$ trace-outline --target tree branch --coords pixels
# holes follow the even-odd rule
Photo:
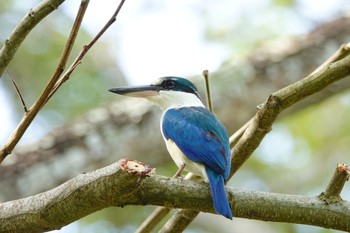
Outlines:
[[[124,160],[98,170],[80,175],[49,191],[29,197],[0,204],[0,232],[40,232],[58,229],[82,217],[106,207],[132,205],[159,205],[174,208],[181,208],[213,213],[210,189],[208,184],[154,175],[147,177],[150,168],[145,168],[146,173],[138,167],[137,174],[130,168],[120,167]],[[308,197],[233,189],[227,188],[228,195],[234,214],[238,217],[270,221],[296,223],[312,225],[346,231],[350,231],[350,203],[343,201],[335,203],[325,203],[317,197]]]
[[[0,163],[10,154],[19,141],[42,107],[44,106],[51,91],[54,86],[64,70],[76,38],[78,32],[85,13],[88,6],[89,0],[82,0],[75,20],[69,36],[62,54],[58,65],[44,89],[42,93],[37,100],[32,106],[29,111],[25,113],[21,121],[6,143],[0,148]],[[38,9],[41,10],[41,8]]]
[[[350,175],[350,168],[348,165],[344,164],[338,164],[334,174],[329,183],[325,191],[326,192],[321,193],[319,197],[325,201],[330,202],[337,202],[341,200],[340,194],[344,186],[346,181],[349,179]]]
[[[169,208],[161,206],[162,207],[157,207],[138,228],[135,232],[136,233],[150,233],[157,225],[171,210],[171,208]]]
[[[266,104],[264,105],[262,105],[262,109],[261,109],[257,112],[261,112],[262,115],[260,116],[264,116],[264,112],[265,111],[262,111]],[[250,131],[251,130],[253,129],[251,132],[254,132],[254,126],[252,125],[254,124],[249,124]],[[245,130],[244,136],[242,139],[247,136],[249,136],[248,131],[249,130]],[[198,211],[196,212],[201,211],[206,211],[203,209],[200,208],[196,210]],[[256,200],[249,200],[255,205]],[[211,208],[211,202],[208,202],[209,207],[207,208]],[[186,208],[185,204],[184,204],[180,207],[182,208]],[[238,214],[234,212],[235,214],[235,216],[239,217],[239,212]],[[349,66],[347,64],[347,67],[343,67],[344,69],[348,69]],[[348,211],[348,207],[345,208],[346,212]],[[244,153],[244,150],[241,150],[242,153]],[[347,202],[345,202],[346,204],[346,206],[348,206]],[[258,127],[255,129],[259,129],[259,124]],[[13,202],[11,203],[15,204],[17,203]],[[3,211],[0,211],[0,213],[3,213]],[[205,188],[207,186],[203,186],[202,189],[203,187]],[[193,209],[196,209],[194,206]],[[283,109],[283,105],[281,108]],[[254,212],[254,208],[252,211]],[[276,220],[272,220],[270,221],[274,221]],[[329,68],[330,67],[326,68],[329,69]],[[120,111],[119,114],[121,114]],[[265,116],[266,118],[267,116],[267,115]],[[259,120],[261,120],[260,117]],[[243,145],[242,145],[240,146],[245,146]],[[233,194],[236,195],[236,193]],[[297,223],[302,223],[300,222],[299,222]],[[2,226],[1,223],[0,226]],[[287,100],[286,103],[288,102]],[[125,114],[124,117],[125,119]],[[278,98],[276,99],[278,100]],[[270,99],[269,101],[271,101]],[[276,102],[278,103],[278,101]],[[135,122],[134,120],[133,122]],[[253,128],[251,128],[252,126]],[[86,131],[88,131],[87,129]],[[149,143],[148,141],[147,143]],[[146,180],[148,180],[147,178]],[[208,200],[210,200],[209,198]],[[267,112],[268,114],[268,111]],[[263,117],[262,118],[263,120]],[[255,118],[254,119],[255,121]],[[114,143],[115,145],[115,142]],[[158,194],[159,196],[159,193]]]
[[[122,158],[126,153],[136,159],[140,154],[145,153],[155,155],[149,158],[143,158],[146,162],[155,166],[160,166],[171,159],[167,154],[160,133],[156,133],[154,137],[143,140],[141,131],[153,129],[159,126],[159,111],[142,102],[128,99],[123,99],[109,105],[93,109],[76,121],[67,124],[53,130],[43,138],[30,145],[19,148],[12,155],[12,164],[2,164],[0,171],[0,186],[9,187],[0,194],[0,199],[4,201],[31,195],[53,187],[60,184],[62,180],[69,180],[73,174],[69,171],[84,172],[84,167],[97,168],[96,162],[106,164],[114,162],[108,155],[110,151],[124,151],[127,147],[127,152],[115,152],[118,159]],[[241,64],[225,66],[219,71],[211,73],[211,81],[212,90],[221,95],[213,95],[213,102],[216,106],[216,114],[225,125],[229,133],[235,131],[255,114],[257,105],[261,103],[263,98],[277,90],[308,75],[316,67],[330,56],[329,51],[335,50],[334,45],[344,43],[348,38],[350,31],[350,18],[342,18],[322,25],[316,30],[304,36],[291,40],[285,48],[278,51],[266,50],[251,54],[251,59]],[[346,79],[329,86],[324,90],[308,98],[284,112],[283,116],[299,111],[313,104],[321,102],[326,99],[349,89],[350,85],[350,79]],[[66,169],[59,177],[54,173],[45,173],[53,182],[49,184],[38,183],[29,189],[20,189],[19,181],[31,182],[31,177],[37,175],[38,171],[34,166],[50,167],[52,162]],[[81,151],[81,155],[84,159],[84,165],[73,163],[61,166],[63,162],[71,158],[70,150]],[[90,146],[89,138],[97,138],[104,149],[97,151],[98,146]],[[123,139],[117,143],[109,138],[118,136],[123,134]],[[140,142],[138,147],[133,146],[136,139]],[[136,121],[139,127],[124,127],[134,125]],[[239,81],[234,78],[239,76]],[[33,175],[28,177],[27,173]],[[48,141],[53,142],[48,145]]]
[[[111,18],[96,36],[86,45],[82,49],[72,64],[68,69],[61,79],[59,79],[64,70],[66,64],[78,32],[86,10],[89,2],[89,0],[82,0],[81,4],[65,47],[59,63],[57,67],[45,88],[43,92],[38,99],[24,116],[19,124],[9,139],[0,149],[0,163],[10,154],[40,110],[53,95],[64,82],[68,80],[71,74],[80,63],[83,58],[90,49],[105,32],[116,20],[116,18],[120,11],[125,1],[126,0],[122,0],[114,13]]]
[[[344,52],[341,59],[324,67],[320,70],[311,74],[305,78],[277,91],[270,95],[266,102],[263,104],[255,115],[253,120],[245,131],[238,143],[233,147],[232,154],[233,154],[231,170],[231,174],[234,174],[239,168],[249,157],[258,146],[264,137],[271,129],[273,123],[279,114],[284,110],[309,96],[318,92],[335,82],[350,75],[350,57],[348,52],[350,49],[350,44],[340,46]],[[344,53],[346,56],[343,57]]]
[[[43,1],[29,12],[21,21],[14,30],[11,34],[5,41],[0,51],[0,78],[19,47],[30,32],[38,23],[53,11],[57,9],[65,0],[47,0]]]
[[[111,17],[105,25],[99,32],[87,45],[83,46],[83,47],[78,55],[72,64],[68,69],[67,71],[54,86],[51,92],[46,99],[50,99],[55,92],[60,88],[62,84],[68,80],[71,74],[75,69],[81,62],[81,61],[85,55],[98,40],[107,30],[116,20],[119,13],[122,7],[125,2],[125,0],[121,0],[117,8]]]
[[[181,209],[183,210],[178,210],[166,223],[160,230],[159,233],[172,233],[183,232],[187,227],[199,213],[199,211],[187,209]]]
[[[241,167],[260,144],[263,139],[266,135],[270,131],[275,120],[280,113],[287,108],[309,96],[318,92],[329,85],[337,81],[350,75],[350,58],[349,53],[350,47],[350,43],[343,46],[332,56],[333,63],[330,62],[322,64],[320,70],[319,68],[314,72],[305,78],[290,85],[270,95],[266,102],[260,106],[251,123],[247,123],[248,125],[242,136],[232,150],[231,172],[230,177]],[[172,227],[176,228],[181,222],[185,221],[189,224],[191,222],[187,217],[181,218],[183,216],[188,216],[180,211],[188,211],[186,210],[180,210],[176,213],[179,217],[175,218],[175,220],[166,223],[168,229]],[[235,211],[233,209],[233,215],[237,216]],[[193,212],[192,216],[196,216]]]
[[[20,99],[24,112],[27,113],[28,111],[28,110],[26,106],[25,102],[21,93],[14,79],[8,71],[6,71],[7,74],[13,85],[15,89],[19,99]]]

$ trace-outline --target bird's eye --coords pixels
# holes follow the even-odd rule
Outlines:
[[[170,80],[165,83],[165,87],[166,89],[170,89],[174,88],[176,84],[175,81],[171,80]]]

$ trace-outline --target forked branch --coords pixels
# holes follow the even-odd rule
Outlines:
[[[232,149],[231,177],[247,160],[259,145],[267,133],[272,129],[272,125],[280,113],[287,108],[311,95],[316,93],[333,83],[350,75],[350,43],[341,46],[328,60],[307,77],[276,92],[270,95],[266,102],[260,106],[256,114],[242,129],[246,129],[241,131],[230,140],[231,144],[235,144]],[[183,218],[179,217],[166,223],[162,231],[165,232],[171,232],[180,231],[184,228],[178,228],[183,220],[189,223],[188,218]],[[181,213],[175,213],[179,216],[184,216],[187,214],[182,212],[186,212],[190,210],[177,210]],[[237,217],[237,213],[233,209],[233,215]],[[238,141],[235,139],[242,135]]]
[[[120,11],[125,1],[123,0],[120,2],[118,7],[114,13],[111,18],[96,36],[86,45],[82,49],[72,64],[65,73],[61,78],[61,76],[64,70],[69,56],[78,32],[86,10],[88,6],[89,0],[82,0],[75,20],[73,26],[62,55],[60,61],[58,65],[45,88],[43,92],[38,99],[29,110],[23,117],[21,121],[8,140],[0,149],[0,163],[9,155],[22,137],[25,132],[40,110],[47,102],[64,82],[68,80],[70,76],[75,69],[80,63],[83,58],[90,49],[96,42],[112,24],[116,21],[116,17]]]

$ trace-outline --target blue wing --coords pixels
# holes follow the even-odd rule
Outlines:
[[[162,130],[166,139],[170,138],[189,159],[195,162],[203,164],[218,174],[222,174],[226,181],[230,171],[230,151],[229,142],[226,130],[222,124],[217,120],[213,114],[203,107],[182,107],[184,108],[170,109],[165,113],[162,124]]]

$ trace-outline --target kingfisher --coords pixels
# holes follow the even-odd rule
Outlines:
[[[156,105],[163,111],[160,122],[161,133],[166,144],[167,149],[179,169],[177,173],[179,175],[184,170],[195,174],[202,177],[209,184],[212,196],[214,210],[228,219],[232,219],[232,214],[225,190],[224,186],[230,172],[231,156],[228,136],[225,128],[221,122],[206,108],[202,102],[196,86],[188,80],[180,77],[166,76],[158,79],[149,85],[141,86],[112,88],[108,91],[127,96],[144,98]]]

